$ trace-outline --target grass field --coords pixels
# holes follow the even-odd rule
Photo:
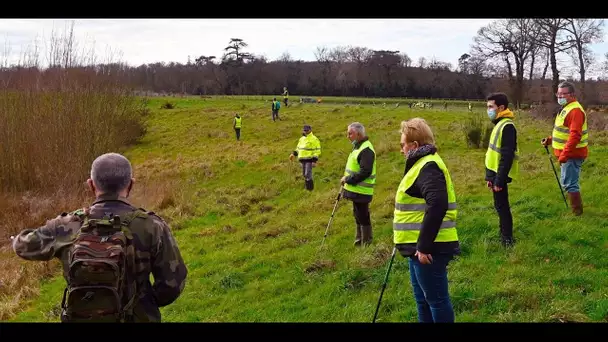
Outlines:
[[[348,97],[326,96],[291,95],[289,95],[289,101],[294,104],[298,103],[300,98],[307,98],[320,99],[322,104],[348,104],[352,105],[361,104],[374,104],[378,106],[383,104],[392,105],[399,103],[404,106],[412,102],[422,102],[431,103],[435,106],[440,106],[446,103],[453,107],[467,106],[470,102],[473,108],[485,107],[485,101],[479,100],[461,100],[439,99],[410,98],[404,97],[383,98],[369,97]],[[275,97],[282,102],[283,98],[282,95],[266,95],[244,96],[237,96],[225,95],[223,96],[212,96],[216,99],[244,100],[251,101],[268,101]]]
[[[135,178],[142,179],[133,200],[151,204],[169,220],[190,272],[184,293],[175,303],[162,309],[163,321],[212,322],[371,322],[392,248],[392,219],[394,194],[403,172],[404,160],[399,151],[399,122],[417,115],[425,118],[434,130],[440,152],[451,173],[457,192],[459,207],[458,227],[463,253],[449,268],[450,289],[457,322],[552,321],[608,321],[608,221],[603,213],[608,201],[605,192],[608,152],[606,132],[591,131],[591,154],[583,167],[581,183],[585,212],[582,217],[574,217],[566,210],[545,151],[539,145],[540,139],[550,133],[552,122],[539,122],[520,112],[516,118],[521,155],[521,178],[510,187],[516,246],[508,251],[500,247],[497,216],[483,178],[484,149],[468,149],[461,126],[471,114],[463,107],[450,111],[411,109],[406,107],[348,106],[342,104],[294,105],[281,109],[282,121],[272,122],[268,103],[253,98],[229,98],[155,98],[150,101],[151,114],[147,119],[147,133],[141,142],[125,152],[135,166]],[[377,152],[377,187],[371,209],[374,237],[373,245],[364,249],[353,248],[354,220],[350,202],[341,201],[323,249],[319,249],[335,200],[346,159],[351,147],[346,137],[346,126],[355,120],[364,123]],[[395,260],[377,322],[416,322],[416,313],[406,260],[399,256]],[[298,163],[290,163],[287,156],[295,147],[304,123],[311,124],[322,145],[322,155],[314,172],[315,192],[305,191]],[[43,281],[39,294],[13,321],[57,321],[64,282],[59,276]],[[235,111],[243,116],[242,142],[236,142],[231,124]],[[166,100],[178,103],[176,109],[159,109]]]

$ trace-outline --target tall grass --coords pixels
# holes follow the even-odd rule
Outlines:
[[[465,136],[465,139],[469,147],[480,148],[484,149],[488,147],[489,141],[490,136],[493,128],[489,122],[486,116],[482,114],[474,113],[464,120],[462,124],[462,129]]]
[[[14,256],[10,249],[8,236],[28,227],[36,227],[63,211],[72,210],[87,204],[87,193],[84,186],[91,163],[98,155],[112,151],[118,151],[124,146],[132,143],[145,132],[142,123],[145,104],[134,95],[126,82],[120,64],[95,65],[96,57],[92,51],[79,54],[74,36],[74,24],[61,35],[53,33],[48,46],[47,65],[43,67],[38,47],[28,51],[17,64],[9,66],[6,60],[0,69],[0,249],[3,272],[0,272],[0,320],[11,314],[29,294],[35,294],[39,277],[49,273],[40,271],[51,268],[51,264],[26,263]]]

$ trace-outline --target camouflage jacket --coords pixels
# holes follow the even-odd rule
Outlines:
[[[183,291],[187,274],[187,269],[168,225],[164,220],[152,212],[148,212],[147,219],[136,218],[130,225],[134,238],[134,245],[136,252],[137,285],[140,291],[140,299],[134,310],[136,322],[148,321],[159,322],[161,318],[159,307],[165,306],[175,301]],[[83,209],[68,213],[63,213],[55,218],[47,221],[45,225],[35,229],[25,229],[13,238],[13,248],[16,254],[23,259],[43,261],[50,260],[55,257],[62,262],[65,280],[67,279],[69,248],[64,248],[71,245],[75,236],[82,223]],[[117,215],[138,209],[130,204],[126,198],[102,196],[96,199],[89,209],[91,218],[100,218],[106,213],[112,212]],[[150,273],[154,278],[154,285],[150,281]]]

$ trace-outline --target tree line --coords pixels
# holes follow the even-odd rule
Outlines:
[[[122,64],[104,64],[93,67],[99,70],[121,74],[129,84],[139,90],[161,93],[177,93],[197,95],[280,95],[286,86],[293,95],[312,96],[392,97],[461,99],[483,99],[489,92],[499,90],[507,92],[515,104],[552,102],[562,75],[557,60],[566,57],[568,64],[577,69],[577,82],[583,101],[597,104],[608,103],[608,90],[603,90],[606,81],[587,79],[589,68],[608,69],[608,63],[601,64],[590,49],[590,45],[602,41],[604,33],[604,21],[599,19],[575,19],[571,18],[535,19],[499,19],[479,29],[472,41],[471,50],[462,54],[456,65],[433,58],[423,58],[413,61],[406,52],[391,50],[376,50],[358,46],[316,47],[314,61],[294,60],[287,51],[278,59],[270,61],[266,58],[248,51],[248,43],[239,38],[230,38],[222,56],[198,56],[184,63],[170,62],[155,63],[133,66]]]

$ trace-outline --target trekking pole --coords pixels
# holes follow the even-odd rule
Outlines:
[[[375,323],[379,309],[383,295],[384,292],[386,287],[389,275],[393,262],[396,252],[396,247],[393,248],[393,249],[391,258],[388,267],[385,277],[384,281],[380,295],[376,308],[374,316],[372,323]]]
[[[334,216],[338,203],[342,194],[342,187],[341,187],[336,199],[336,201],[331,215],[322,241],[321,246],[322,247],[326,237],[327,237],[328,231]]]
[[[544,146],[547,153],[549,157],[550,163],[551,161],[552,168],[558,184],[558,186],[562,195],[562,196],[567,209],[568,208],[568,204],[564,193],[557,174],[554,164],[547,146]]]

